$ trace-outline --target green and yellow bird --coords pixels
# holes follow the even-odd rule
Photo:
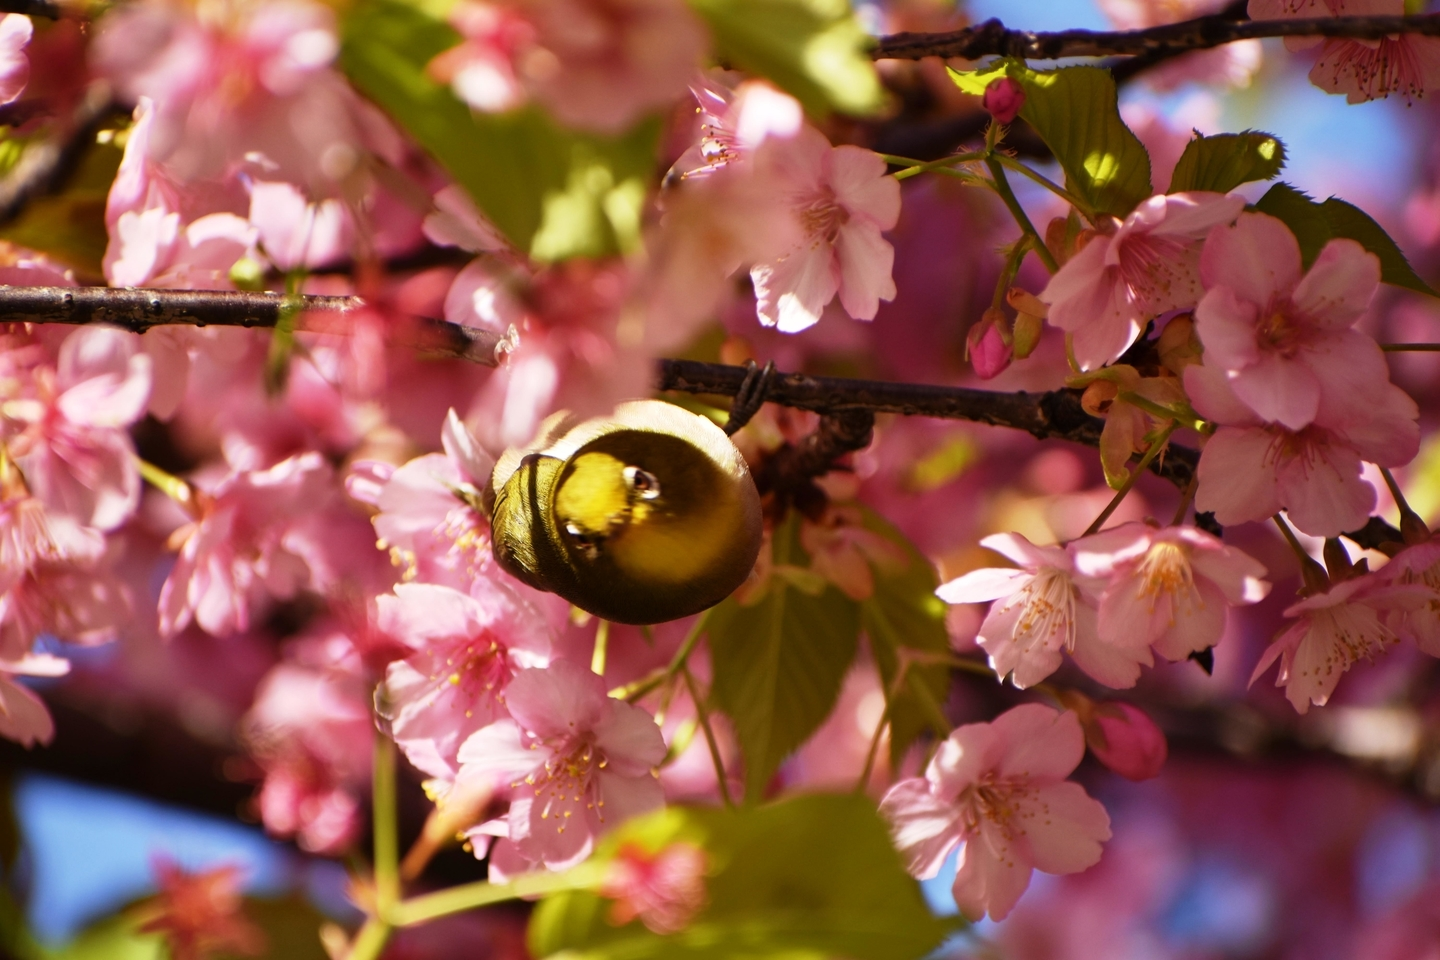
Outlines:
[[[626,624],[659,623],[697,613],[721,601],[745,580],[754,566],[762,538],[761,502],[745,461],[728,437],[709,420],[662,401],[640,400],[619,404],[612,416],[573,423],[556,416],[542,428],[540,440],[528,448],[507,450],[498,461],[492,478],[492,534],[494,554],[501,567],[527,584],[556,594],[600,618]]]

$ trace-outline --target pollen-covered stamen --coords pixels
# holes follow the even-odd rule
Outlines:
[[[1371,661],[1389,645],[1397,643],[1399,638],[1371,609],[1351,604],[1341,604],[1315,612],[1312,630],[1316,636],[1323,636],[1331,641],[1324,649],[1324,654],[1315,672],[1316,676],[1327,676],[1336,673],[1344,673],[1355,663],[1362,659]],[[1310,671],[1301,670],[1302,675]]]
[[[532,772],[522,782],[533,790],[536,811],[541,821],[553,821],[556,833],[563,833],[578,810],[591,811],[602,825],[605,817],[597,779],[597,774],[609,764],[606,756],[588,736],[568,744],[560,743],[541,767]]]
[[[1187,281],[1193,286],[1194,271],[1190,268],[1193,257],[1185,244],[1176,238],[1151,234],[1131,234],[1119,244],[1119,272],[1132,294],[1144,302],[1167,301],[1178,292],[1175,285]]]
[[[1256,341],[1261,350],[1288,358],[1293,356],[1302,344],[1306,330],[1305,325],[1294,316],[1286,303],[1272,308],[1256,326]]]
[[[990,823],[1005,840],[1013,840],[1025,832],[1023,822],[1028,816],[1023,801],[1036,795],[1035,789],[1026,778],[999,778],[993,773],[986,773],[975,783],[962,792],[958,802],[963,806],[962,821],[967,832],[971,835],[977,834],[985,823]]]
[[[21,572],[29,569],[41,561],[57,561],[64,558],[64,551],[55,539],[42,503],[37,499],[27,496],[0,504],[0,571]]]
[[[1140,584],[1139,595],[1150,599],[1151,613],[1163,595],[1172,599],[1171,618],[1173,624],[1176,615],[1182,608],[1188,612],[1204,608],[1204,602],[1196,587],[1188,551],[1180,545],[1167,542],[1153,544],[1137,569]]]
[[[827,188],[820,194],[812,199],[798,211],[802,228],[807,239],[814,245],[819,245],[822,241],[827,244],[834,244],[841,229],[848,223],[850,216],[848,210],[838,203],[833,191]]]
[[[1067,572],[1051,567],[1041,567],[1025,586],[1015,593],[1004,605],[1007,610],[1019,604],[1022,608],[1014,628],[1013,639],[1026,650],[1037,643],[1043,645],[1057,634],[1063,636],[1066,649],[1073,650],[1076,633],[1074,610],[1077,591]]]
[[[466,706],[465,716],[473,716],[475,706],[484,701],[495,698],[514,675],[506,655],[506,651],[492,635],[483,632],[444,660],[430,677],[431,682],[459,688]]]

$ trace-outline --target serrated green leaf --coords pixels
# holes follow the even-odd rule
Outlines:
[[[872,41],[859,23],[847,0],[688,0],[692,8],[706,21],[712,33],[717,59],[766,78],[796,97],[813,116],[825,117],[832,109],[854,115],[870,115],[883,106],[883,91],[868,51]]]
[[[732,597],[710,611],[707,627],[713,669],[712,692],[717,704],[732,720],[745,761],[747,799],[758,800],[780,763],[815,732],[834,708],[846,673],[856,654],[860,624],[859,606],[831,585],[815,596],[800,591],[782,577],[773,577],[765,595],[751,606],[741,606]],[[799,543],[798,520],[793,512],[773,537],[774,564],[807,567],[809,562]]]
[[[1076,66],[1047,71],[1031,71],[1022,62],[1010,60],[973,72],[950,71],[951,79],[965,92],[980,95],[992,80],[1007,74],[1023,86],[1026,98],[1019,116],[1033,127],[1065,170],[1067,188],[1095,212],[1108,213],[1122,218],[1152,193],[1148,152],[1120,117],[1115,83],[1109,70],[1100,67]]]
[[[1238,134],[1221,134],[1213,136],[1198,136],[1189,141],[1173,172],[1169,193],[1196,190],[1226,193],[1243,183],[1274,179],[1285,165],[1286,152],[1282,142],[1272,135],[1256,131],[1245,131]]]
[[[576,960],[770,960],[821,960],[839,955],[857,960],[914,960],[932,951],[959,921],[934,918],[926,907],[916,882],[905,873],[872,801],[855,795],[817,795],[795,797],[775,804],[731,810],[671,808],[622,825],[599,845],[595,856],[603,861],[629,843],[654,852],[678,840],[704,849],[708,863],[705,904],[685,928],[670,935],[654,934],[638,920],[618,926],[610,922],[610,902],[591,891],[571,891],[547,897],[533,913],[529,934],[531,953],[540,958],[563,954]]]
[[[1396,243],[1376,221],[1354,205],[1333,196],[1320,204],[1287,183],[1279,183],[1266,192],[1254,206],[1258,211],[1274,216],[1286,223],[1299,242],[1304,266],[1308,269],[1328,241],[1338,237],[1355,240],[1380,260],[1382,282],[1434,296],[1440,295],[1415,273]]]
[[[941,654],[949,652],[949,638],[945,623],[947,605],[934,594],[940,580],[928,559],[893,526],[869,509],[864,510],[864,526],[900,546],[905,552],[907,564],[900,570],[875,569],[873,596],[861,603],[861,621],[888,697],[897,672],[902,649]],[[897,764],[916,737],[928,730],[942,737],[951,731],[942,709],[948,692],[949,673],[944,664],[910,665],[904,683],[889,706],[891,759]]]
[[[345,15],[340,65],[356,87],[387,111],[462,185],[496,226],[519,248],[547,261],[631,250],[638,241],[641,206],[653,167],[660,122],[651,119],[617,139],[588,136],[561,129],[541,109],[531,107],[501,115],[475,113],[425,72],[432,58],[459,43],[459,35],[432,12],[399,0],[360,0]]]

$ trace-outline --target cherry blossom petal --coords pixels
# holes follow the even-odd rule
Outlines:
[[[825,245],[816,244],[799,248],[774,263],[757,265],[750,270],[756,293],[759,316],[765,325],[778,327],[781,332],[792,333],[804,330],[817,323],[826,305],[835,297],[840,285],[831,250]]]
[[[940,586],[935,594],[948,603],[979,603],[998,599],[1012,594],[1032,575],[1023,570],[1000,568],[982,568],[963,575]]]
[[[1201,258],[1201,275],[1207,290],[1217,286],[1229,287],[1240,300],[1256,304],[1267,304],[1293,289],[1302,276],[1302,262],[1298,241],[1282,221],[1264,214],[1241,213],[1233,226],[1217,226],[1206,239]]]
[[[1352,449],[1338,444],[1316,444],[1310,446],[1308,452],[1280,464],[1276,474],[1277,491],[1293,524],[1299,529],[1314,536],[1332,537],[1364,525],[1378,500],[1375,488],[1361,478],[1361,460]]]
[[[1059,711],[1041,704],[1023,704],[1006,712],[992,722],[995,733],[1008,747],[996,771],[1003,777],[1023,777],[1035,782],[1063,779],[1076,769],[1084,755],[1084,736],[1077,716],[1071,711]]]
[[[874,320],[881,300],[894,300],[896,289],[892,274],[895,249],[881,236],[879,227],[861,223],[851,223],[841,230],[835,241],[835,250],[841,278],[839,293],[841,304],[851,317],[858,320]]]
[[[1254,302],[1240,299],[1230,286],[1221,286],[1208,291],[1195,309],[1196,331],[1205,347],[1209,366],[1231,369],[1254,363],[1260,355],[1256,342],[1256,325],[1258,309]]]
[[[1028,887],[1033,869],[1032,864],[1017,852],[1004,830],[986,821],[981,824],[979,833],[966,842],[959,855],[952,893],[958,906],[967,919],[978,921],[988,913],[992,920],[1000,920],[1008,915]]]
[[[929,784],[923,779],[914,778],[900,781],[890,789],[880,803],[880,813],[891,825],[893,840],[911,874],[920,879],[930,879],[937,875],[948,855],[960,841],[961,831],[958,814],[954,805],[933,795]]]
[[[1196,509],[1205,512],[1213,512],[1220,523],[1226,525],[1266,519],[1279,511],[1283,503],[1273,467],[1266,467],[1274,441],[1268,431],[1258,428],[1222,427],[1206,443],[1197,470],[1198,483],[1195,501]]]
[[[1035,868],[1054,875],[1080,872],[1098,863],[1101,857],[1101,843],[1111,838],[1110,819],[1103,805],[1089,796],[1079,784],[1067,781],[1043,786],[1018,798],[1015,816],[1022,823],[1030,861]]]
[[[1350,328],[1368,308],[1380,284],[1381,270],[1379,259],[1353,239],[1337,238],[1327,242],[1309,270],[1294,289],[1291,298],[1295,306],[1308,317],[1325,327],[1338,330]]]
[[[1231,385],[1237,397],[1265,421],[1280,423],[1292,430],[1298,430],[1312,423],[1318,411],[1321,397],[1321,382],[1308,365],[1271,354],[1267,354],[1231,377]]]

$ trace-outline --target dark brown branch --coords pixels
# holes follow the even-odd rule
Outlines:
[[[15,166],[0,182],[0,225],[15,220],[32,199],[60,191],[74,171],[87,150],[94,143],[97,132],[118,110],[108,84],[97,82],[90,86],[68,122],[51,137],[28,146]]]
[[[0,287],[0,322],[18,322],[74,324],[105,323],[138,333],[164,325],[274,327],[280,318],[287,299],[281,294],[248,292],[129,289],[97,287]],[[414,345],[429,353],[495,366],[504,339],[491,331],[429,318],[413,318],[417,328]],[[307,295],[301,298],[306,316],[302,329],[328,333],[327,316],[342,320],[367,306],[361,297]]]
[[[1051,60],[1070,57],[1150,56],[1206,49],[1242,40],[1272,37],[1305,36],[1340,37],[1371,41],[1402,33],[1440,36],[1440,15],[1310,18],[1258,21],[1237,21],[1222,13],[1172,24],[1131,31],[1070,30],[1054,32],[1037,32],[1007,29],[995,18],[973,27],[946,33],[903,33],[880,38],[871,54],[874,59],[919,59],[932,56],[976,60],[990,55],[1036,60]]]

